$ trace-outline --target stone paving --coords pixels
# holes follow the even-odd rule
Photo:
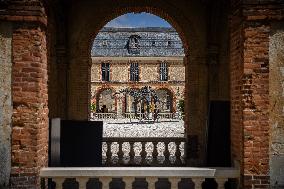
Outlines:
[[[103,120],[104,122],[103,133],[103,137],[183,137],[184,135],[184,124],[183,120],[162,120],[157,123],[158,122],[148,121],[140,121],[136,119],[132,119],[130,123],[130,119],[110,119],[108,120]]]

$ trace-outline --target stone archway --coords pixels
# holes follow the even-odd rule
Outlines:
[[[107,110],[108,111],[103,113],[111,112],[116,112],[117,106],[117,101],[115,96],[114,95],[115,92],[113,88],[100,88],[102,89],[98,89],[95,95],[96,101],[96,109],[97,113],[102,107],[102,106],[106,106]]]
[[[185,124],[186,130],[190,131],[190,135],[196,136],[191,138],[198,139],[195,141],[197,149],[193,149],[194,154],[191,165],[202,165],[205,157],[203,151],[205,144],[205,131],[208,95],[207,93],[197,93],[194,91],[206,90],[208,84],[205,48],[205,33],[204,28],[194,16],[190,14],[189,15],[178,13],[177,8],[167,3],[159,3],[164,6],[157,7],[149,1],[142,1],[138,4],[134,2],[122,3],[112,7],[105,6],[106,3],[100,4],[100,9],[95,8],[89,4],[79,3],[76,7],[71,17],[72,23],[69,27],[69,41],[70,45],[69,56],[68,95],[68,119],[87,119],[89,114],[89,110],[90,94],[86,93],[78,93],[78,91],[90,91],[90,84],[85,81],[90,81],[90,68],[91,62],[90,55],[92,43],[99,30],[110,20],[122,14],[130,12],[146,12],[154,14],[165,19],[175,27],[181,38],[185,49],[185,54],[184,63],[186,67],[185,76],[186,74],[186,87],[188,91],[185,97],[186,102],[185,113],[191,116],[186,116]],[[195,85],[189,85],[189,83],[195,83]],[[84,12],[80,11],[84,9]],[[198,106],[198,112],[196,110]]]
[[[163,106],[162,104],[162,111],[169,111],[171,113],[175,113],[176,111],[176,98],[174,93],[172,89],[167,88],[162,87],[160,88],[155,89],[157,94],[159,98],[162,102]]]
[[[39,185],[39,172],[40,168],[47,165],[48,134],[48,117],[61,116],[67,119],[88,119],[88,106],[90,95],[81,91],[89,91],[88,81],[90,76],[89,69],[91,60],[89,54],[92,40],[100,28],[109,20],[123,13],[144,11],[153,13],[167,19],[171,24],[175,26],[184,42],[188,45],[185,59],[186,69],[186,88],[185,93],[187,102],[186,119],[187,128],[192,136],[187,136],[189,143],[195,144],[189,148],[193,153],[195,157],[190,159],[190,165],[202,165],[204,158],[204,130],[210,90],[215,90],[208,87],[210,70],[207,63],[213,68],[218,60],[218,45],[224,44],[230,40],[230,60],[224,59],[232,64],[229,69],[216,66],[217,73],[221,73],[225,70],[230,73],[231,97],[231,133],[233,158],[241,164],[242,184],[248,187],[267,187],[267,185],[257,185],[253,183],[268,183],[269,177],[269,155],[268,151],[269,143],[269,137],[267,133],[269,129],[268,90],[269,84],[267,73],[269,66],[267,59],[269,35],[271,31],[271,22],[283,20],[283,15],[279,14],[283,8],[281,4],[255,1],[235,3],[231,10],[219,4],[223,2],[230,7],[229,1],[203,1],[198,0],[173,2],[161,0],[122,1],[106,0],[90,1],[92,0],[76,1],[68,0],[44,1],[2,1],[0,19],[8,22],[13,25],[10,35],[13,68],[11,73],[13,81],[12,88],[13,105],[12,128],[12,162],[10,179],[13,186],[29,188],[33,188]],[[230,30],[225,37],[217,39],[215,34],[224,35],[223,29]],[[230,23],[221,24],[220,19],[230,16]],[[214,44],[208,49],[209,37],[214,37]],[[222,87],[219,87],[213,97],[217,99]],[[249,154],[256,151],[261,152],[255,157]],[[252,130],[256,125],[263,130]],[[228,45],[224,45],[225,53],[229,49]],[[213,87],[216,80],[212,79],[210,83]],[[207,62],[207,55],[214,58]],[[219,77],[216,73],[212,78]],[[221,28],[222,32],[217,31]]]

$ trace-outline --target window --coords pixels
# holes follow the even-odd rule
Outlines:
[[[160,80],[163,81],[168,81],[168,67],[166,62],[162,62],[161,64],[160,62]]]
[[[101,66],[102,77],[102,81],[110,81],[110,64],[108,63],[102,63]]]
[[[102,46],[105,47],[107,46],[107,41],[105,40],[103,41],[102,42]]]
[[[139,66],[137,62],[133,63],[131,63],[130,68],[130,81],[139,81]]]
[[[131,54],[140,54],[139,45],[140,47],[139,43],[139,40],[141,37],[137,35],[131,35],[128,40],[127,45],[128,53]]]

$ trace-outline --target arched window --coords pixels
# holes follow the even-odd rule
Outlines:
[[[173,108],[173,95],[169,90],[165,89],[158,89],[156,92],[157,95],[159,99],[159,108],[161,112],[172,112]]]
[[[97,108],[96,106],[97,112],[106,113],[111,112],[115,112],[115,100],[113,94],[113,90],[111,89],[105,89],[103,90],[97,94]]]

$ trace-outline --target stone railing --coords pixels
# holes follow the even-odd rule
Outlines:
[[[175,113],[159,113],[159,119],[179,119],[179,116]]]
[[[108,137],[103,139],[103,164],[107,166],[181,166],[185,164],[184,159],[184,147],[186,140],[185,138],[172,137],[156,138],[126,138],[120,137],[118,138]]]
[[[158,119],[181,119],[181,118],[178,114],[174,113],[170,113],[162,112],[158,114]],[[128,119],[145,119],[147,116],[143,113],[137,113],[135,116],[135,113],[124,113],[124,117]]]
[[[92,115],[92,119],[116,119],[117,118],[117,114],[115,113],[93,113]]]
[[[124,113],[123,116],[124,114],[124,118],[131,119],[141,119],[145,118],[145,117],[144,113],[137,113],[135,116],[135,113]]]
[[[102,119],[117,119],[117,113],[92,113],[91,118],[95,120],[97,119],[101,120]],[[143,113],[137,113],[135,116],[135,113],[124,113],[123,116],[124,118],[129,119],[146,119],[147,116]],[[161,119],[181,119],[181,117],[175,113],[159,113],[158,116],[158,120]]]
[[[100,181],[102,185],[102,189],[116,188],[120,185],[124,185],[126,189],[135,189],[135,183],[139,182],[146,183],[146,188],[151,189],[155,189],[160,183],[165,184],[165,180],[166,178],[167,188],[176,189],[184,189],[189,187],[187,186],[194,186],[195,189],[212,188],[225,189],[225,184],[228,180],[228,179],[237,181],[240,176],[239,170],[235,168],[202,168],[180,167],[104,167],[82,168],[53,168],[41,168],[40,174],[41,180],[46,182],[47,178],[53,180],[49,184],[50,188],[60,189],[75,188],[81,189],[92,188],[96,188],[93,186],[98,186]],[[208,184],[208,179],[213,180],[213,187]],[[190,185],[182,185],[182,182],[186,182],[185,178]],[[236,184],[233,188],[237,188]],[[41,183],[45,185],[44,182]]]

